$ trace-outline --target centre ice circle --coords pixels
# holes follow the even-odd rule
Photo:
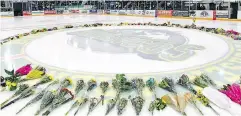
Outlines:
[[[194,30],[182,29],[181,28],[165,27],[136,26],[113,26],[109,27],[93,27],[54,33],[35,40],[28,44],[25,50],[26,54],[32,59],[40,63],[59,68],[70,70],[85,72],[108,73],[143,73],[164,72],[181,70],[191,68],[196,68],[216,61],[226,56],[229,51],[229,46],[220,36],[216,36],[211,34]]]

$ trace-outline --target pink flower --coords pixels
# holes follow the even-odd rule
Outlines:
[[[232,30],[228,30],[227,32],[231,34],[238,35],[239,35],[239,32]]]
[[[241,105],[241,90],[239,85],[237,84],[233,84],[230,86],[228,86],[226,90],[219,90],[226,95],[233,101],[236,103],[237,103]]]
[[[17,70],[16,69],[15,75],[18,74],[21,76],[26,75],[32,70],[31,64],[27,64],[27,65],[22,67]]]

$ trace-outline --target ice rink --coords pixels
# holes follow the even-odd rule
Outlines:
[[[45,66],[48,72],[58,78],[69,76],[79,78],[89,79],[94,77],[97,81],[102,80],[112,81],[110,80],[117,73],[126,73],[130,78],[139,77],[146,79],[153,77],[159,78],[167,76],[176,80],[184,73],[188,75],[192,78],[203,72],[207,74],[220,86],[227,83],[231,83],[238,80],[241,73],[241,41],[235,41],[223,36],[189,29],[170,27],[134,26],[130,26],[114,27],[80,28],[75,28],[68,30],[64,30],[49,32],[42,34],[32,35],[24,39],[16,40],[1,46],[1,73],[5,69],[17,68],[28,63]],[[188,25],[192,24],[192,20],[188,19],[157,18],[145,17],[123,16],[93,15],[67,15],[63,16],[36,16],[0,18],[1,24],[1,30],[0,39],[4,39],[11,36],[21,33],[29,32],[34,29],[57,27],[68,25],[73,25],[97,23],[114,23],[127,22],[144,23],[142,22],[163,23],[169,21],[176,24]],[[195,25],[216,28],[222,28],[226,30],[235,30],[241,33],[241,22],[235,21],[219,21],[197,20]],[[32,96],[15,104],[5,109],[0,111],[0,115],[13,116]],[[141,116],[145,116],[150,115],[147,108],[153,96],[146,88],[143,95],[148,98],[142,111]],[[164,115],[177,116],[181,114],[168,107],[164,110],[159,112],[155,112],[153,116]],[[53,112],[52,115],[63,116],[72,103],[71,102]],[[40,105],[38,103],[22,112],[19,116],[35,115],[35,109]],[[106,107],[99,107],[89,116],[104,116],[106,108]],[[188,116],[201,115],[191,105],[185,110]],[[208,108],[201,106],[202,110],[206,116],[214,116],[217,115]],[[214,108],[219,112],[221,116],[231,116],[231,114],[213,105]],[[2,92],[0,102],[9,97],[13,93],[9,92]],[[135,115],[133,108],[128,108],[123,115]],[[99,96],[101,90],[97,89],[90,94],[90,96]],[[79,111],[80,116],[86,115],[88,106]],[[106,95],[107,99],[115,95],[112,89]],[[157,95],[162,96],[168,92],[158,89]],[[178,86],[176,90],[182,93],[188,91]],[[108,115],[114,116],[117,115],[115,110]],[[233,104],[234,109],[241,109],[241,107]],[[131,107],[130,101],[127,107]]]

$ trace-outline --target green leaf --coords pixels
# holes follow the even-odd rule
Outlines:
[[[14,74],[14,69],[11,71],[7,71],[9,70],[4,69],[6,74],[10,75],[11,76],[15,75]]]

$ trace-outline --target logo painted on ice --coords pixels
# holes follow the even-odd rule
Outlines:
[[[91,48],[91,51],[111,53],[113,54],[132,53],[136,54],[141,57],[145,59],[164,61],[182,61],[187,59],[195,55],[197,51],[206,49],[205,47],[197,45],[192,44],[188,44],[188,39],[182,35],[176,32],[165,30],[141,29],[113,29],[109,30],[101,29],[94,29],[90,30],[72,32],[67,34],[72,36],[67,43],[72,46],[83,49]],[[88,45],[85,43],[89,43]]]

